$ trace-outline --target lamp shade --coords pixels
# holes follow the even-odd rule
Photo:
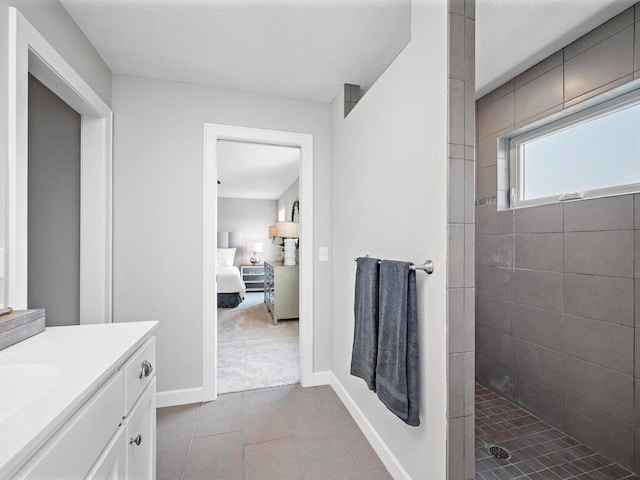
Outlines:
[[[261,242],[249,242],[247,245],[247,251],[252,252],[263,252],[263,243]]]
[[[273,226],[269,226],[269,237],[271,238],[275,237],[276,229],[275,225]]]
[[[299,238],[299,223],[295,222],[276,222],[275,228],[276,232],[274,236],[284,238]]]

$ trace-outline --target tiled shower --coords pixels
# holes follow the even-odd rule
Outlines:
[[[477,140],[476,175],[476,381],[516,404],[574,440],[629,469],[640,471],[640,332],[640,195],[623,195],[510,210],[498,211],[496,204],[508,187],[499,181],[496,137],[640,77],[640,5],[632,7],[476,101]],[[613,473],[609,476],[584,478],[624,478]]]

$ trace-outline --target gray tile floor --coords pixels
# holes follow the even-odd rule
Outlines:
[[[591,480],[616,480],[621,479],[640,480],[640,478],[607,458],[595,452],[561,431],[542,421],[525,410],[481,385],[476,384],[475,398],[476,412],[476,480],[507,480],[511,479],[528,480],[545,480],[568,479]],[[495,459],[489,452],[489,447],[496,444],[507,449],[511,454],[511,459]]]
[[[306,388],[293,385],[289,386],[220,395],[215,402],[157,409],[158,440],[157,455],[157,480],[199,479],[223,480],[387,480],[392,478],[343,405],[329,386]]]

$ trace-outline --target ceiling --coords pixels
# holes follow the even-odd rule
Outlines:
[[[476,0],[476,97],[478,98],[537,63],[619,13],[634,4],[637,0]]]
[[[218,161],[218,197],[229,198],[258,199],[276,200],[299,178],[300,151],[299,147],[291,147],[220,140],[217,147]]]
[[[410,0],[59,0],[113,72],[330,103],[345,82],[360,85],[366,89],[371,86],[410,39]]]
[[[410,0],[60,0],[113,72],[330,103],[344,82],[369,88],[410,39]],[[476,97],[481,96],[530,67],[633,4],[637,0],[476,0]]]

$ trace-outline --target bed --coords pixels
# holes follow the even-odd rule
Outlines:
[[[217,289],[217,306],[220,308],[235,308],[244,300],[246,292],[246,287],[242,279],[239,269],[233,265],[236,248],[219,248],[217,254],[217,269],[216,273]]]

